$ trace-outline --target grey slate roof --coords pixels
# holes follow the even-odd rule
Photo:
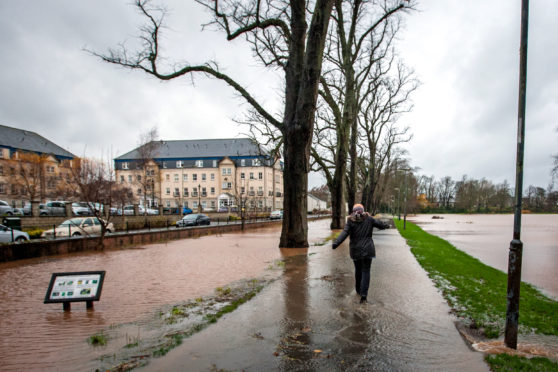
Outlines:
[[[200,158],[242,157],[243,156],[258,156],[267,154],[259,145],[248,138],[238,138],[236,139],[213,139],[191,140],[160,141],[160,145],[155,152],[153,159],[171,159]],[[138,150],[137,148],[116,158],[117,161],[139,159]]]
[[[46,154],[52,154],[57,157],[70,158],[75,158],[76,156],[59,146],[36,133],[31,131],[0,125],[0,146],[15,149]]]

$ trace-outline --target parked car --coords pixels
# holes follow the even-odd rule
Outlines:
[[[138,214],[141,215],[146,215],[144,214],[151,215],[158,215],[159,213],[158,209],[155,209],[147,207],[147,211],[142,205],[138,205]],[[132,205],[127,205],[123,207],[122,215],[134,215],[134,206]]]
[[[183,207],[183,212],[182,210],[183,215],[188,215],[193,213],[193,210],[187,207]]]
[[[206,225],[210,225],[210,219],[207,215],[201,214],[188,214],[181,219],[176,222],[176,226],[178,227],[193,226]]]
[[[271,220],[276,219],[282,219],[283,217],[283,211],[281,210],[275,210],[271,212],[269,217]]]
[[[54,229],[47,230],[42,233],[42,237],[53,237],[55,229],[56,237],[80,236],[97,235],[101,234],[101,223],[97,218],[93,217],[82,218],[74,218],[66,220]],[[108,223],[106,230],[107,233],[114,231],[114,227],[112,223]]]
[[[28,233],[15,229],[0,224],[0,243],[9,243],[14,242],[19,243],[30,240]]]
[[[13,208],[14,212],[13,215],[16,216],[23,216],[25,215],[24,210],[23,208]]]
[[[42,216],[66,216],[65,202],[59,201],[51,201],[53,202],[48,202],[45,204],[40,204],[39,209],[39,215]]]
[[[14,214],[14,211],[12,207],[6,202],[2,200],[0,200],[0,215],[6,215],[10,216]]]
[[[79,216],[89,216],[93,215],[93,212],[89,206],[87,202],[76,202],[72,203],[72,211],[74,215]]]

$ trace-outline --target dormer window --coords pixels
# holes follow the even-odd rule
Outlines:
[[[199,168],[203,167],[203,160],[196,160],[195,162],[195,166],[197,167],[201,167]]]
[[[177,161],[176,163],[176,167],[179,168],[183,168],[184,166],[184,161]]]
[[[129,163],[127,162],[123,162],[122,165],[122,169],[127,169],[125,170],[129,169]]]

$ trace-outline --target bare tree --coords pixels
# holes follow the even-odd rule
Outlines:
[[[25,152],[18,152],[17,159],[10,160],[9,164],[13,171],[12,185],[19,187],[29,196],[30,201],[34,202],[43,200],[45,195],[44,191],[46,186],[45,171],[45,167],[48,161],[48,155]]]
[[[108,232],[107,227],[112,216],[111,207],[118,201],[125,201],[131,194],[131,190],[128,189],[115,182],[113,169],[110,160],[107,162],[85,158],[81,158],[71,169],[71,176],[68,182],[68,186],[73,188],[74,194],[86,203],[93,214],[99,222],[101,226],[101,234],[99,240],[99,246],[104,246],[104,236]]]
[[[283,227],[280,242],[281,247],[308,247],[307,232],[306,200],[309,166],[309,158],[324,45],[334,0],[316,0],[310,3],[305,0],[245,0],[196,0],[213,13],[213,25],[224,31],[228,41],[244,37],[252,45],[255,56],[267,66],[283,69],[285,76],[285,99],[282,119],[278,119],[267,111],[246,89],[229,76],[221,72],[217,64],[209,62],[199,65],[185,64],[173,67],[167,72],[163,72],[160,32],[163,26],[164,12],[159,9],[150,7],[148,0],[136,0],[135,5],[146,18],[148,23],[141,31],[142,49],[132,55],[124,46],[118,50],[109,50],[108,55],[95,54],[107,62],[143,71],[162,80],[169,80],[194,74],[201,74],[221,80],[237,91],[268,124],[280,131],[283,137],[285,182],[284,191],[284,212]]]
[[[150,192],[152,196],[151,205],[155,204],[155,189],[157,185],[160,185],[160,172],[158,172],[158,167],[155,163],[154,159],[161,144],[159,137],[158,130],[155,126],[145,132],[140,134],[137,151],[137,167],[140,171],[140,177],[136,177],[136,181],[140,186],[142,191],[144,203],[144,213],[147,213],[148,203],[147,203]]]
[[[325,175],[332,199],[332,219],[331,228],[343,228],[345,221],[345,209],[343,208],[346,194],[348,195],[348,204],[352,206],[356,189],[357,165],[358,118],[366,97],[373,93],[368,84],[373,77],[373,72],[377,70],[377,64],[385,57],[396,31],[392,26],[398,13],[412,8],[411,2],[392,1],[386,0],[378,2],[336,0],[334,16],[336,26],[329,34],[326,57],[327,64],[322,75],[320,93],[323,103],[318,113],[319,123],[316,127],[313,150],[314,166]],[[351,165],[347,173],[347,163]]]

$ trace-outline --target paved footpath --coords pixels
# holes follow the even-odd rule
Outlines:
[[[348,240],[336,250],[331,250],[331,243],[321,246],[313,246],[307,250],[286,250],[284,274],[250,301],[201,332],[183,341],[182,345],[172,350],[164,357],[154,360],[144,369],[150,371],[489,371],[481,353],[472,351],[458,333],[448,307],[395,229],[374,232],[377,256],[373,262],[369,304],[360,305],[353,288],[353,265],[348,253]]]

